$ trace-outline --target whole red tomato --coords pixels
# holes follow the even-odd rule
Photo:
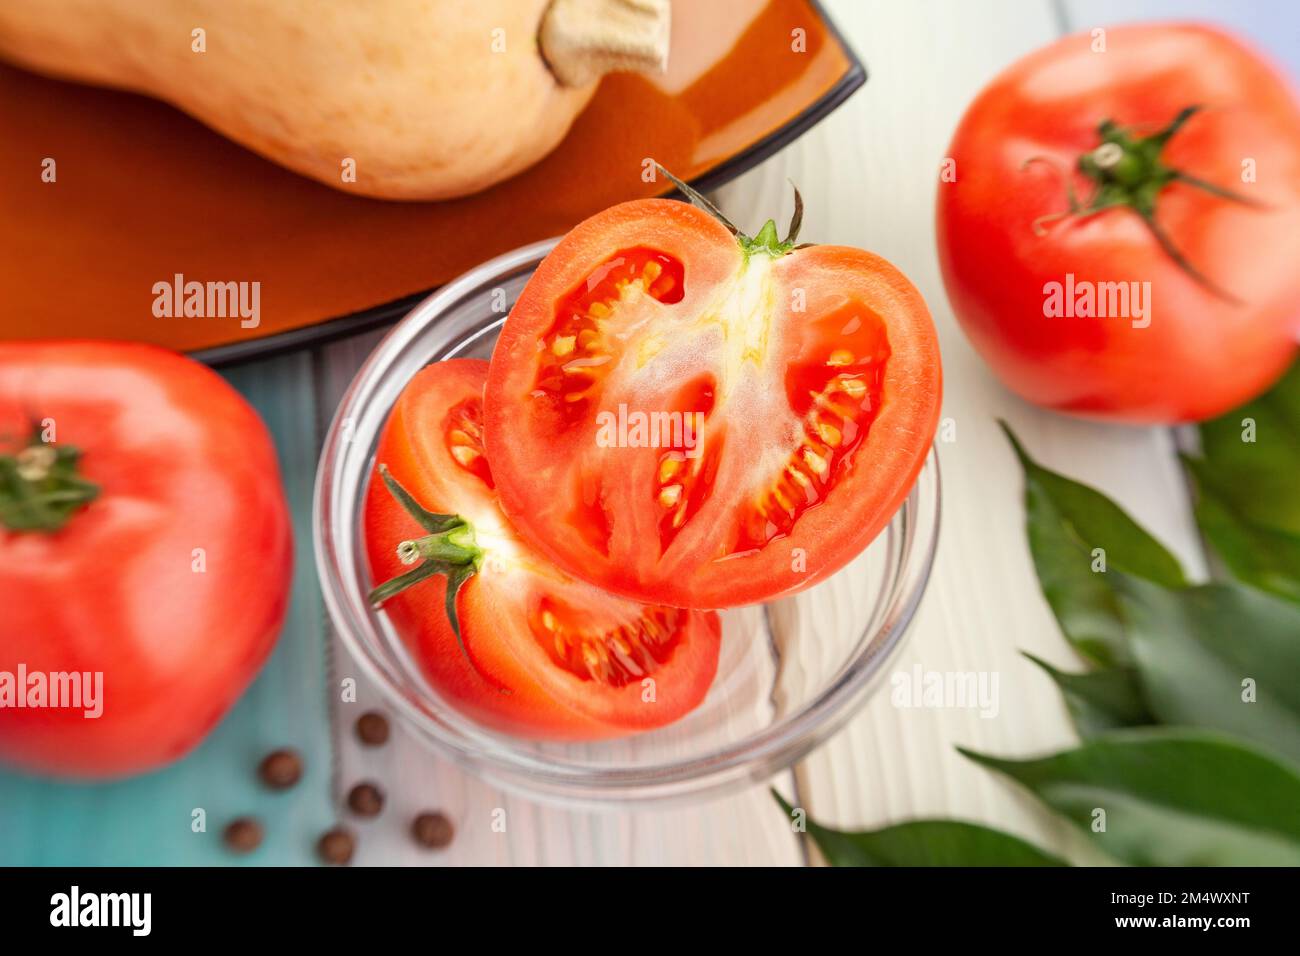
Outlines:
[[[286,610],[292,554],[290,525],[270,436],[252,408],[213,371],[152,346],[102,342],[31,342],[0,344],[0,758],[36,771],[75,777],[119,776],[155,768],[187,753],[220,720],[272,650]]]
[[[1170,24],[1113,28],[1100,33],[1068,37],[1019,61],[993,81],[971,105],[954,136],[937,202],[938,252],[951,304],[973,344],[1007,385],[1034,403],[1086,416],[1144,423],[1202,420],[1233,407],[1265,389],[1289,365],[1300,326],[1300,280],[1295,241],[1300,232],[1300,108],[1284,80],[1244,43],[1205,26]]]

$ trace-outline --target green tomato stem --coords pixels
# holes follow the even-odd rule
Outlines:
[[[444,609],[461,651],[474,671],[503,693],[510,693],[481,671],[470,655],[462,635],[456,601],[462,588],[479,569],[484,559],[484,552],[477,544],[473,525],[460,515],[436,513],[426,510],[392,475],[382,462],[377,469],[391,496],[430,534],[400,542],[395,551],[403,564],[415,565],[411,570],[383,582],[372,589],[368,596],[370,604],[378,610],[389,599],[436,575],[442,574],[447,579]]]
[[[1117,207],[1127,207],[1142,219],[1161,248],[1179,268],[1215,295],[1229,302],[1240,305],[1240,300],[1216,284],[1189,260],[1159,223],[1156,216],[1158,197],[1169,184],[1179,182],[1224,200],[1258,208],[1265,206],[1256,200],[1208,182],[1167,164],[1161,155],[1165,146],[1202,107],[1193,105],[1183,109],[1162,129],[1151,135],[1142,135],[1132,128],[1123,127],[1108,118],[1096,127],[1101,143],[1078,158],[1077,169],[1094,184],[1092,195],[1083,203],[1077,200],[1067,178],[1069,209],[1040,217],[1032,224],[1036,233],[1043,236],[1045,223],[1073,217],[1086,217]],[[1031,157],[1025,165],[1043,158]]]
[[[98,497],[101,487],[80,475],[78,470],[81,454],[78,448],[43,442],[40,429],[36,428],[28,443],[15,453],[0,454],[0,524],[10,531],[54,533],[64,528],[73,515]]]

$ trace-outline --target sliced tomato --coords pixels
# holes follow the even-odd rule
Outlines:
[[[493,356],[485,400],[487,445],[503,506],[523,536],[571,573],[636,599],[686,607],[723,607],[755,602],[806,588],[843,566],[871,542],[901,505],[924,462],[939,419],[941,378],[937,341],[927,307],[917,290],[889,262],[859,249],[778,242],[771,222],[755,239],[735,236],[711,214],[682,202],[645,199],[613,207],[577,226],[541,264],[510,313]]]
[[[482,394],[489,364],[476,360],[451,360],[426,367],[410,382],[393,409],[378,446],[376,461],[421,507],[461,522],[443,534],[430,534],[392,494],[378,468],[367,491],[364,528],[373,580],[381,583],[420,568],[421,551],[452,558],[450,567],[387,598],[383,607],[434,687],[474,719],[500,730],[539,738],[594,739],[660,727],[682,717],[703,699],[717,670],[721,625],[715,613],[642,605],[614,596],[570,576],[521,540],[501,511],[482,439]],[[459,567],[470,575],[453,597],[458,636],[445,612],[447,587]],[[404,542],[422,542],[420,548],[398,548]]]

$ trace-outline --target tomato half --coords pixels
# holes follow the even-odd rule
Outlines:
[[[151,769],[185,755],[212,729],[254,677],[272,649],[287,610],[292,555],[290,522],[271,438],[255,411],[221,377],[195,362],[151,346],[105,342],[0,343],[0,757],[36,771],[76,777],[119,776]],[[35,703],[38,684],[46,684],[46,706],[19,707],[4,685],[21,671],[26,673],[25,702]],[[56,702],[51,674],[63,683]]]
[[[843,566],[871,542],[904,500],[927,456],[940,410],[941,374],[936,336],[925,303],[909,281],[885,260],[859,249],[778,242],[771,222],[755,239],[736,237],[713,215],[682,202],[644,199],[619,205],[586,220],[561,241],[530,279],[505,323],[492,360],[486,395],[487,446],[505,510],[529,541],[575,575],[637,599],[688,607],[723,607],[755,602],[808,587]]]
[[[937,227],[940,262],[953,309],[976,348],[1008,387],[1037,404],[1090,417],[1149,423],[1205,419],[1236,406],[1268,387],[1290,363],[1300,325],[1300,269],[1296,269],[1295,238],[1300,232],[1300,107],[1281,76],[1243,43],[1208,27],[1178,24],[1112,28],[1099,35],[1071,36],[1023,58],[992,82],[967,110],[949,149],[951,180],[938,187]],[[1079,207],[1070,215],[1070,189]]]
[[[703,700],[717,670],[721,626],[716,614],[634,603],[608,594],[561,571],[517,536],[498,505],[494,474],[483,448],[482,395],[489,364],[469,359],[445,361],[422,369],[401,394],[381,435],[375,459],[414,501],[451,522],[443,533],[433,533],[394,497],[377,468],[367,492],[364,521],[367,551],[374,581],[389,581],[432,560],[448,561],[440,571],[387,597],[382,606],[434,686],[458,708],[488,726],[523,736],[559,739],[595,739],[651,729],[677,720]],[[460,567],[467,576],[452,598],[459,636],[448,619],[447,581],[455,581]]]

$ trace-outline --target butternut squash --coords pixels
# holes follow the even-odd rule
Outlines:
[[[593,94],[601,74],[616,70],[663,70],[667,60],[668,0],[3,0],[0,4],[0,56],[26,68],[57,77],[140,92],[168,101],[230,138],[295,171],[340,189],[390,199],[441,199],[477,192],[528,167],[556,146]]]

